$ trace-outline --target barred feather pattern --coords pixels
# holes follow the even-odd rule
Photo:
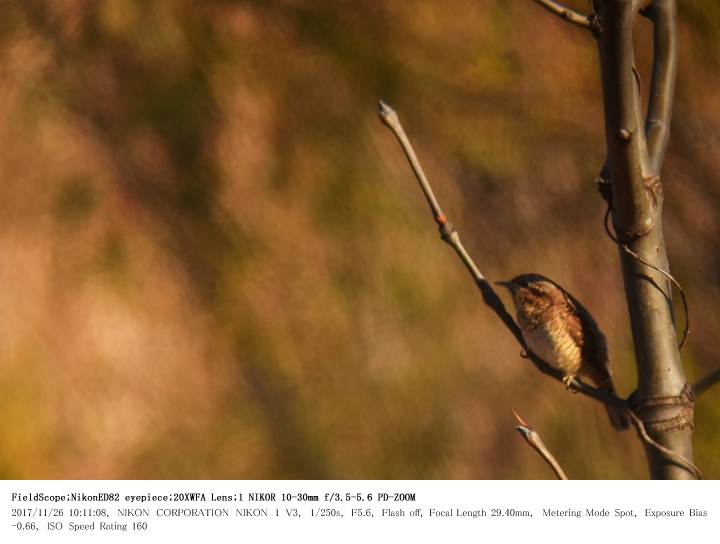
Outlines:
[[[530,350],[550,365],[559,370],[568,378],[580,377],[590,380],[597,388],[614,394],[608,346],[606,338],[591,315],[578,300],[555,282],[537,274],[525,274],[503,283],[511,292],[516,310],[518,323],[525,341]],[[609,417],[614,429],[623,430],[629,428],[629,420],[625,413],[613,407],[607,407]]]

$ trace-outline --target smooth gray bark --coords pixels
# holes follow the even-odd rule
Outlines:
[[[609,173],[612,184],[613,223],[620,244],[624,244],[653,266],[668,271],[669,266],[662,228],[662,189],[659,173],[668,137],[677,64],[675,0],[657,0],[647,3],[643,11],[654,23],[654,56],[652,84],[647,119],[643,117],[638,78],[634,65],[633,28],[643,3],[631,0],[605,0],[596,3],[602,26],[598,39],[601,63]],[[620,255],[638,370],[638,388],[630,403],[642,418],[651,437],[659,443],[692,462],[692,407],[686,387],[687,382],[680,357],[673,314],[671,285],[665,276],[620,248]],[[663,453],[645,444],[651,478],[660,479],[691,479],[693,475],[668,459]]]

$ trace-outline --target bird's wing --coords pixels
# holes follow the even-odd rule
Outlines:
[[[583,350],[585,342],[583,331],[583,325],[580,313],[576,302],[568,293],[563,290],[562,292],[564,296],[564,310],[568,316],[564,321],[567,333],[569,334],[575,344]]]
[[[611,376],[609,351],[606,338],[591,315],[584,306],[572,296],[564,292],[568,307],[572,309],[573,319],[568,320],[568,331],[572,337],[582,349],[584,358],[600,362],[603,366],[599,369],[607,376],[597,376],[601,379]]]

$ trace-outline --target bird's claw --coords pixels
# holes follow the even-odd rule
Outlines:
[[[563,384],[565,385],[566,389],[571,390],[576,393],[576,392],[578,392],[571,388],[575,378],[574,376],[564,376],[562,379]]]

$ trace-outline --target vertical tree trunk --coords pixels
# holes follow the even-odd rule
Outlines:
[[[619,242],[641,257],[649,266],[621,247],[620,254],[638,369],[638,389],[631,399],[631,404],[654,440],[692,462],[692,401],[680,357],[673,314],[671,286],[666,276],[652,267],[669,270],[662,228],[662,189],[659,174],[669,130],[676,69],[675,0],[660,0],[641,2],[634,0],[603,0],[594,2],[602,25],[598,35],[601,64],[609,176],[612,183],[613,223]],[[647,120],[643,116],[639,77],[634,66],[633,27],[642,6],[654,25],[654,65]],[[689,479],[694,475],[670,461],[659,450],[645,445],[651,478],[660,479]]]

